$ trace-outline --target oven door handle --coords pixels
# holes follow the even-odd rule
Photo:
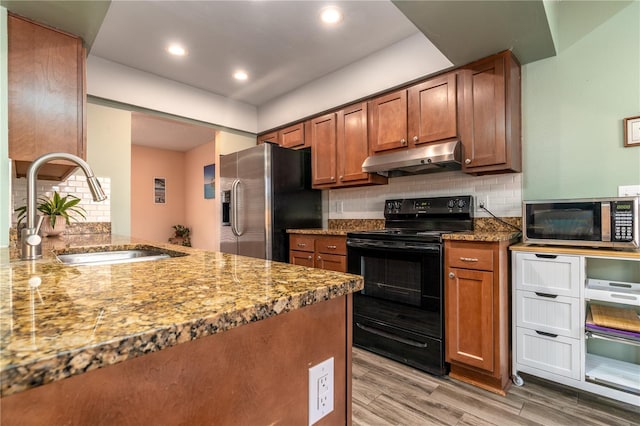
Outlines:
[[[407,339],[384,331],[371,327],[363,325],[363,324],[356,322],[356,326],[361,329],[367,332],[386,338],[405,344],[416,347],[421,348],[426,348],[428,343],[420,342],[411,339]]]
[[[362,242],[360,241],[356,242],[347,240],[347,247],[355,249],[368,249],[382,251],[396,251],[410,249],[420,252],[432,252],[436,253],[440,251],[440,246],[436,243],[423,245],[410,243],[401,245],[391,244],[383,242]]]

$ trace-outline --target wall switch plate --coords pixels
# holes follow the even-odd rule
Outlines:
[[[622,197],[631,196],[640,196],[640,185],[625,185],[623,186],[618,186],[618,196]]]
[[[334,358],[332,357],[310,368],[309,369],[309,426],[315,423],[328,414],[333,411],[334,405]]]

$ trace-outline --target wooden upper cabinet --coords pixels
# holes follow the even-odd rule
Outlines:
[[[408,129],[409,145],[415,145],[458,137],[457,126],[457,95],[456,84],[457,78],[456,73],[452,72],[429,80],[423,83],[408,88]]]
[[[267,142],[275,143],[277,144],[279,143],[278,138],[278,133],[276,130],[275,132],[271,132],[266,134],[258,135],[257,142],[257,144],[261,144]]]
[[[80,38],[14,15],[8,15],[8,119],[9,157],[15,162],[16,176],[25,176],[29,164],[39,156],[52,152],[64,152],[73,154],[85,159],[85,52]],[[39,179],[62,180],[75,170],[76,164],[63,161],[55,161],[44,165],[40,168]]]
[[[305,141],[305,122],[300,122],[280,130],[278,133],[278,141],[280,146],[287,148],[297,148],[306,146]]]
[[[330,184],[336,184],[337,168],[336,158],[337,150],[336,113],[330,113],[310,120],[312,163],[312,182],[313,186]]]
[[[369,140],[369,145],[373,153],[389,150],[408,147],[407,136],[407,91],[403,89],[398,91],[381,96],[369,101],[369,123],[370,127]]]
[[[368,106],[366,102],[361,102],[344,108],[335,113],[328,114],[311,121],[312,134],[313,184],[314,188],[333,188],[387,183],[387,178],[376,174],[362,172],[362,164],[369,155],[367,114]],[[335,129],[332,136],[331,129]]]
[[[515,172],[521,171],[521,144],[520,65],[509,50],[462,67],[462,93],[461,138],[463,145],[463,172],[475,174]]]

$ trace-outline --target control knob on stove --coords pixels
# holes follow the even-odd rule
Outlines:
[[[452,209],[455,205],[455,201],[454,199],[450,199],[447,203],[448,208]]]
[[[461,208],[465,207],[466,205],[466,204],[465,200],[461,199],[460,198],[457,202],[458,207]]]

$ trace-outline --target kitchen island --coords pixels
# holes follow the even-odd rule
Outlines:
[[[334,410],[317,424],[350,424],[351,293],[362,289],[362,279],[358,276],[154,242],[150,246],[187,255],[154,261],[108,265],[65,266],[56,260],[55,253],[137,247],[143,243],[126,238],[81,236],[79,241],[49,239],[43,249],[44,259],[36,261],[18,261],[16,251],[3,248],[0,270],[0,335],[1,424],[215,424],[308,424],[308,368],[329,358],[334,357]]]

